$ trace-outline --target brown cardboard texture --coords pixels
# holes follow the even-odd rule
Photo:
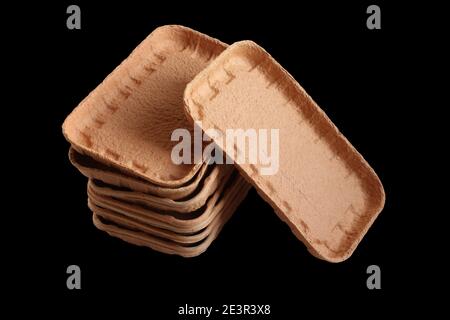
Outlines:
[[[261,175],[261,164],[237,163],[237,168],[257,189],[263,198],[270,203],[282,220],[288,223],[294,233],[315,256],[333,262],[341,262],[349,257],[384,206],[385,196],[382,185],[374,171],[300,85],[263,49],[251,41],[242,41],[234,44],[227,49],[189,83],[185,91],[185,111],[192,120],[201,121],[202,130],[216,128],[224,137],[226,129],[233,128],[250,129],[279,129],[279,171],[273,175]],[[235,143],[235,152],[227,155],[234,159],[242,152]],[[224,150],[223,139],[215,139],[216,143]]]
[[[133,174],[158,185],[174,187],[182,185],[191,180],[203,164],[174,164],[171,158],[172,147],[176,142],[171,141],[171,134],[175,128],[193,129],[183,113],[183,92],[187,83],[225,48],[225,44],[217,40],[185,27],[177,26],[163,26],[154,31],[95,89],[80,103],[66,119],[63,125],[64,136],[78,152],[88,155],[103,163],[111,164],[125,172]]]
[[[226,201],[225,199],[215,207],[213,215],[217,217],[217,220],[208,232],[207,236],[202,238],[199,242],[194,244],[190,243],[182,243],[170,240],[148,233],[136,230],[130,229],[126,227],[118,225],[99,216],[94,211],[93,218],[94,225],[99,229],[104,231],[113,236],[135,245],[144,246],[168,254],[174,254],[186,257],[194,257],[199,255],[205,251],[216,238],[225,224],[245,197],[251,186],[242,180],[241,187],[233,189],[235,193],[233,201]]]
[[[184,185],[177,187],[166,187],[157,185],[136,176],[129,174],[125,174],[121,172],[113,167],[97,161],[89,156],[81,154],[71,147],[69,150],[69,159],[73,166],[77,168],[83,175],[90,179],[98,180],[110,185],[143,193],[146,193],[165,198],[176,200],[190,196],[196,191],[200,183],[203,183],[204,178],[207,171],[212,168],[205,163],[204,163],[196,175]]]

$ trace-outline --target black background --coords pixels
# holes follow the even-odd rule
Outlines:
[[[28,80],[31,84],[29,94],[35,101],[29,116],[28,154],[32,154],[38,176],[33,180],[31,196],[21,203],[22,210],[29,213],[30,238],[19,255],[28,259],[28,266],[38,265],[34,297],[45,296],[49,302],[67,306],[73,311],[96,305],[100,310],[126,311],[141,310],[150,319],[177,318],[178,306],[186,304],[219,306],[223,304],[270,304],[273,319],[298,317],[310,310],[316,314],[357,315],[355,308],[363,306],[371,314],[383,311],[386,306],[399,306],[405,296],[413,298],[423,293],[423,266],[427,249],[410,224],[422,209],[414,199],[415,179],[411,174],[414,166],[408,159],[414,133],[406,130],[415,109],[408,99],[416,89],[410,82],[418,68],[413,55],[421,47],[413,43],[421,37],[421,29],[410,21],[415,19],[405,6],[396,8],[383,2],[375,2],[382,10],[382,30],[366,29],[366,7],[373,2],[354,4],[321,2],[314,5],[275,2],[271,3],[215,2],[195,3],[129,2],[93,4],[86,1],[61,2],[57,4],[41,4],[31,11],[30,21],[36,27],[17,41],[31,41],[35,44],[25,52],[36,68]],[[165,24],[182,24],[228,43],[249,39],[261,45],[293,75],[378,173],[386,192],[386,206],[351,258],[340,264],[331,264],[312,257],[269,206],[252,190],[218,238],[204,254],[192,260],[166,255],[124,243],[94,228],[86,201],[86,179],[71,166],[67,158],[68,144],[62,136],[61,127],[64,118],[93,89],[156,27]],[[80,265],[82,272],[82,289],[70,291],[66,288],[66,267],[72,264]],[[67,30],[66,25],[66,7],[77,3],[81,8],[81,30]],[[366,269],[371,263],[381,267],[381,290],[368,290]]]

